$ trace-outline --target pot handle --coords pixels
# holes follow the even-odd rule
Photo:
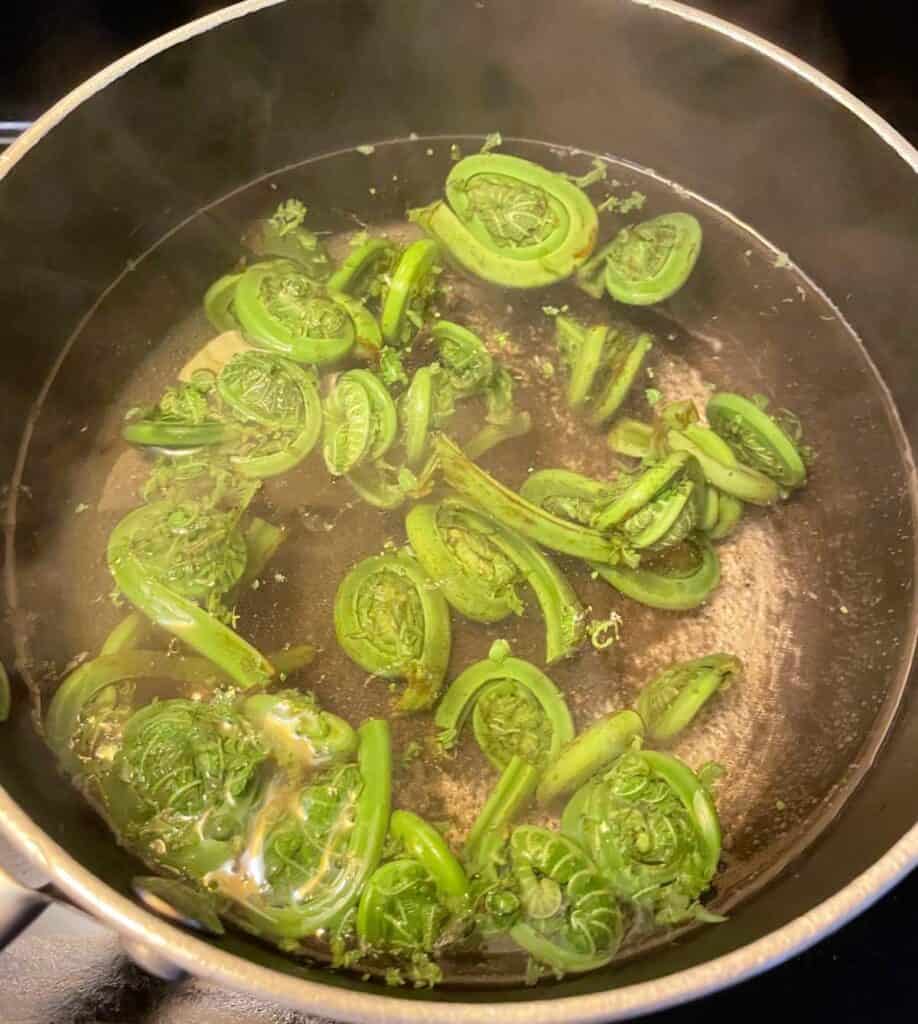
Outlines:
[[[41,914],[52,902],[49,896],[21,885],[0,868],[0,950],[10,943]]]

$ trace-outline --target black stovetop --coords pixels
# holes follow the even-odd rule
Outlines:
[[[0,956],[0,1024],[244,1024],[304,1024],[309,1019],[226,993],[199,982],[164,983],[146,977],[123,958],[113,937],[100,927],[63,907],[46,913]],[[654,1024],[687,1024],[734,1020],[752,1012],[763,1017],[830,1020],[836,1023],[914,1019],[916,1013],[918,946],[918,871],[872,909],[810,951],[771,972],[696,1004],[646,1018]],[[855,0],[712,0],[695,5],[761,34],[816,65],[876,109],[913,142],[918,143],[918,69],[910,27],[913,5]],[[108,3],[103,0],[42,0],[4,10],[4,59],[0,66],[0,120],[30,120],[84,78],[128,50],[177,25],[223,5],[203,0],[162,0],[153,4]],[[0,862],[9,864],[9,854],[0,844]]]

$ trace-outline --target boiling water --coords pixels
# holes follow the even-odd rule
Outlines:
[[[596,323],[613,314],[653,331],[656,346],[623,414],[650,418],[645,389],[654,387],[668,399],[692,398],[700,410],[714,389],[763,392],[798,414],[819,457],[807,488],[774,510],[747,509],[739,531],[719,548],[723,583],[707,605],[692,613],[666,613],[629,602],[573,560],[558,559],[594,619],[622,616],[622,642],[600,653],[589,648],[549,672],[568,700],[577,727],[632,704],[641,686],[669,661],[720,650],[738,654],[746,665],[745,679],[715,699],[673,750],[695,768],[711,758],[727,768],[718,799],[724,830],[724,864],[710,908],[727,913],[791,861],[829,822],[866,767],[894,709],[899,652],[895,644],[870,645],[886,592],[883,566],[858,560],[857,532],[867,528],[839,496],[839,485],[891,430],[883,391],[841,314],[786,257],[716,207],[647,171],[614,159],[595,195],[645,193],[641,214],[601,216],[603,240],[626,222],[681,208],[702,222],[706,240],[698,266],[685,289],[658,310],[612,308],[565,284],[538,293],[501,291],[449,274],[442,314],[474,328],[515,378],[518,403],[533,415],[533,431],[485,455],[481,464],[514,489],[535,469],[560,466],[603,478],[621,468],[602,435],[567,410],[546,303]],[[349,236],[365,227],[403,242],[417,236],[403,210],[434,199],[450,166],[450,139],[386,143],[370,155],[349,151],[287,169],[215,204],[161,243],[116,286],[75,340],[57,379],[85,376],[86,404],[55,403],[57,383],[49,390],[22,479],[53,493],[59,512],[36,540],[33,555],[17,572],[19,638],[37,696],[46,698],[72,657],[94,650],[125,611],[114,606],[103,553],[111,526],[136,503],[150,462],[119,439],[121,420],[131,405],[153,403],[190,357],[214,336],[199,306],[205,286],[234,263],[244,225],[290,195],[309,204],[308,226],[326,231],[332,252],[345,252]],[[336,647],[332,617],[335,589],[349,566],[389,544],[405,544],[404,510],[384,514],[360,502],[346,480],[329,478],[318,450],[292,473],[266,482],[254,511],[289,529],[285,545],[238,606],[240,630],[263,650],[308,641],[320,649],[316,662],[296,678],[329,709],[353,722],[390,713],[388,684],[369,678]],[[431,757],[432,716],[393,718],[394,803],[449,826],[449,837],[458,846],[497,777],[467,733],[453,759]],[[516,655],[543,666],[544,633],[532,600],[524,616],[490,627],[454,615],[450,679],[486,654],[495,637],[508,639]],[[447,965],[448,983],[487,983],[517,979],[524,963],[518,954],[496,948],[492,956]],[[505,150],[578,174],[590,168],[589,156],[529,143],[510,144]],[[855,431],[837,412],[856,398],[864,417]],[[398,755],[417,740],[426,754],[405,765]],[[419,340],[408,364],[430,361],[432,350]],[[79,587],[59,585],[62,565]],[[815,355],[833,352],[831,374]]]

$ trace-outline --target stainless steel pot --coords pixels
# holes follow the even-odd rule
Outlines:
[[[918,306],[913,280],[918,258],[918,153],[872,112],[824,76],[761,40],[680,4],[642,0],[570,0],[562,6],[507,0],[441,5],[418,0],[277,4],[255,0],[202,19],[131,54],[67,96],[0,158],[0,320],[5,326],[0,452],[6,479],[24,456],[23,438],[53,467],[34,494],[13,493],[7,507],[7,588],[13,627],[27,629],[13,565],[27,563],[33,538],[81,448],[78,428],[45,433],[33,412],[74,334],[115,280],[130,282],[130,270],[162,239],[211,202],[278,168],[356,144],[420,134],[504,132],[623,156],[681,182],[732,212],[791,255],[840,305],[889,389],[903,421],[876,435],[887,447],[856,483],[838,476],[839,492],[875,521],[855,555],[858,565],[883,564],[884,587],[861,640],[882,645],[888,680],[863,680],[864,694],[900,708],[882,748],[863,752],[848,774],[869,771],[836,820],[779,877],[736,910],[728,927],[704,930],[634,962],[534,990],[399,992],[301,966],[238,934],[210,943],[163,923],[127,897],[132,862],[99,831],[85,828],[85,811],[55,773],[48,754],[29,727],[27,703],[17,690],[17,718],[0,745],[0,827],[70,899],[120,932],[131,956],[164,977],[185,971],[316,1013],[351,1021],[561,1022],[620,1019],[701,996],[780,962],[826,935],[869,905],[918,863],[918,700],[905,684],[915,644],[915,475],[907,441],[918,437],[918,359],[911,339]],[[98,363],[54,385],[69,415],[103,402],[121,371]],[[0,878],[0,910],[10,908],[0,933],[12,934],[43,902]],[[151,337],[168,318],[172,283],[163,281],[158,309],[147,300]],[[854,403],[837,411],[853,432],[867,430]],[[825,351],[825,374],[833,375],[832,351]]]

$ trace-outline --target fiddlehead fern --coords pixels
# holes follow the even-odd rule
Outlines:
[[[292,260],[308,278],[318,282],[327,280],[332,270],[332,262],[324,245],[318,236],[303,226],[308,209],[300,200],[288,199],[281,202],[273,214],[269,217],[255,222],[243,237],[243,243],[256,257]]]
[[[309,777],[305,785],[296,780],[282,777],[269,786],[249,820],[244,843],[233,862],[209,873],[204,882],[230,902],[225,913],[247,930],[294,948],[299,941],[315,936],[327,939],[358,901],[365,886],[381,860],[389,818],[391,799],[391,757],[388,726],[384,720],[367,720],[359,729],[358,763],[340,763]]]
[[[425,821],[410,811],[394,811],[390,824],[390,835],[404,855],[384,864],[372,875],[362,893],[356,920],[357,933],[364,952],[394,954],[403,959],[429,954],[455,938],[449,924],[455,913],[462,913],[468,883],[464,870],[439,833]]]
[[[479,507],[487,508],[490,515],[503,525],[515,530],[534,542],[550,549],[587,560],[614,564],[620,557],[622,546],[617,536],[571,522],[545,511],[509,489],[469,460],[454,443],[441,434],[434,439],[434,450],[439,468],[448,484]]]
[[[661,302],[672,296],[684,285],[695,266],[701,249],[702,227],[692,215],[684,213],[670,213],[621,229],[612,241],[601,249],[578,273],[578,283],[583,290],[597,298],[606,290],[611,297],[622,303],[642,306]]]
[[[447,750],[454,748],[465,722],[472,717],[476,740],[491,764],[499,770],[505,769],[515,755],[532,765],[541,766],[555,758],[563,745],[574,737],[573,723],[562,694],[550,679],[529,662],[508,656],[506,643],[498,641],[492,647],[490,657],[469,667],[453,681],[437,708],[434,720],[440,745]]]
[[[511,937],[537,960],[559,972],[576,972],[594,969],[611,961],[620,946],[624,931],[623,917],[613,886],[604,878],[584,851],[570,838],[547,829],[533,826],[520,826],[513,831],[509,843],[510,865],[518,888],[521,907],[521,918],[510,930]]]
[[[230,463],[234,471],[244,476],[263,478],[284,473],[300,463],[313,449],[321,432],[322,410],[314,374],[288,360],[270,353],[251,351],[234,356],[221,371],[216,382],[217,391],[225,407],[244,429],[233,446]]]
[[[111,643],[107,642],[100,656],[85,662],[68,675],[55,692],[44,723],[45,738],[67,772],[79,776],[83,765],[100,759],[99,745],[111,747],[111,726],[120,734],[126,716],[133,709],[128,705],[115,709],[114,691],[144,679],[167,679],[194,689],[210,691],[221,685],[227,685],[232,681],[220,672],[211,661],[202,658],[169,656],[159,652],[134,648],[129,644],[120,648],[120,641],[124,634],[123,629]],[[126,621],[130,632],[139,620],[129,617]],[[114,711],[114,720],[109,720]]]
[[[210,446],[206,461],[226,466],[242,477],[261,478],[286,472],[307,456],[317,442],[323,416],[314,373],[276,354],[251,349],[234,354],[223,366],[217,377],[210,370],[198,369],[188,381],[166,390],[156,407],[129,411],[122,435],[132,443],[164,450],[176,458],[193,455],[198,447]]]
[[[642,556],[639,565],[634,567],[621,563],[614,566],[596,564],[593,569],[614,588],[629,598],[650,607],[667,610],[682,611],[700,607],[709,597],[720,583],[720,565],[716,551],[702,534],[689,535],[683,542],[658,552]]]
[[[233,854],[244,830],[246,818],[258,793],[259,768],[267,755],[252,726],[225,701],[214,698],[209,701],[174,699],[158,701],[136,710],[127,721],[109,769],[94,777],[108,818],[121,839],[150,863],[176,869],[196,879],[226,862]]]
[[[222,332],[238,330],[240,326],[239,321],[235,313],[235,298],[236,288],[243,273],[231,273],[222,276],[211,285],[205,294],[203,302],[204,310],[208,320],[217,332]]]
[[[335,601],[334,620],[338,642],[352,660],[369,673],[387,679],[404,679],[408,685],[394,706],[400,711],[416,711],[432,706],[447,670],[451,644],[450,620],[447,604],[420,565],[406,553],[369,557],[352,569],[340,584]]]
[[[420,563],[453,608],[474,621],[489,623],[501,621],[512,613],[520,614],[524,607],[517,590],[521,578],[516,563],[492,542],[492,536],[500,527],[482,529],[475,521],[476,514],[470,507],[449,502],[438,504],[417,504],[408,514],[405,522],[408,539]]]
[[[713,654],[699,658],[672,664],[660,673],[642,689],[635,706],[644,722],[650,739],[667,742],[686,728],[714,694],[732,684],[742,671],[742,663],[735,655]]]
[[[527,288],[549,285],[568,276],[589,257],[595,245],[598,226],[596,211],[586,194],[569,180],[526,160],[501,154],[483,153],[460,160],[451,170],[445,185],[446,199],[409,212],[409,217],[438,241],[456,263],[473,275],[501,286]]]
[[[772,416],[766,410],[767,404],[763,399],[760,403],[732,393],[717,393],[707,403],[706,414],[713,430],[725,440],[739,460],[773,480],[786,491],[802,487],[806,481],[806,467],[800,442],[800,424],[791,415],[785,414],[783,423],[780,415]]]
[[[278,261],[273,263],[253,265],[243,273],[235,288],[233,309],[245,336],[257,344],[298,362],[322,365],[341,360],[355,346],[366,352],[378,352],[382,343],[377,322],[360,301],[344,294],[323,289],[290,262]]]
[[[407,498],[420,496],[426,492],[417,490],[420,485],[418,477],[406,467],[393,467],[381,459],[379,462],[360,465],[347,475],[347,480],[361,498],[369,504],[383,510],[393,510],[403,505]]]
[[[265,657],[221,621],[223,596],[241,579],[246,563],[246,545],[238,524],[239,510],[222,511],[205,502],[164,500],[134,510],[118,523],[110,535],[107,554],[109,569],[119,589],[135,607],[154,622],[208,658],[241,686],[265,684],[275,672]]]
[[[436,291],[439,268],[436,262],[439,250],[434,242],[424,239],[411,244],[402,253],[393,271],[384,296],[380,321],[382,337],[386,344],[402,347],[410,343],[428,315]]]
[[[450,918],[450,911],[443,901],[433,879],[423,865],[415,860],[404,858],[390,861],[380,866],[369,879],[361,895],[356,922],[358,936],[365,953],[391,953],[402,958],[431,953],[438,944]]]
[[[258,732],[264,745],[278,763],[289,764],[298,768],[320,768],[334,762],[351,760],[356,752],[358,744],[356,732],[346,721],[320,708],[312,694],[297,690],[285,690],[266,694],[258,694],[246,698],[242,706],[242,713]]]
[[[422,864],[446,900],[458,906],[468,890],[468,879],[462,866],[449,848],[442,835],[431,825],[413,812],[402,810],[395,810],[390,821],[390,836],[401,845],[405,854]]]
[[[623,560],[614,565],[595,563],[593,569],[621,593],[648,606],[672,610],[687,610],[701,605],[718,585],[720,577],[719,560],[709,543],[696,533],[657,552],[643,553],[638,565],[630,565]],[[589,523],[632,483],[628,476],[606,484],[565,470],[542,470],[530,475],[521,489],[521,495],[540,507],[575,522]]]
[[[479,876],[475,889],[477,902],[484,902],[491,920],[485,925],[490,930],[505,930],[509,919],[514,918],[518,903],[514,900],[507,906],[499,896],[506,887],[500,883],[495,863],[514,823],[531,801],[539,781],[540,771],[536,766],[517,755],[513,755],[471,827],[463,847],[463,859],[470,875]],[[498,894],[498,898],[492,901],[492,893]]]
[[[716,872],[720,854],[720,827],[712,798],[698,778],[682,761],[661,752],[643,751],[623,754],[607,771],[588,782],[569,800],[562,817],[562,832],[582,845],[617,892],[651,914],[659,925],[676,924],[693,918],[711,919],[698,902]]]
[[[531,427],[531,418],[528,412],[517,410],[513,400],[513,381],[506,369],[496,364],[479,337],[466,328],[449,321],[437,320],[431,331],[439,351],[439,360],[452,393],[458,398],[483,396],[486,407],[486,423],[463,447],[469,458],[475,459],[491,448],[505,441],[526,434]]]
[[[237,432],[215,413],[207,396],[213,387],[213,379],[208,375],[203,375],[191,381],[167,388],[157,404],[151,407],[131,409],[126,415],[122,435],[125,440],[138,445],[180,450],[222,444],[232,440]]]
[[[392,242],[381,238],[366,238],[354,244],[350,253],[328,279],[328,287],[335,291],[341,292],[362,300],[378,303],[385,293],[386,286],[385,281],[392,272],[398,260],[399,250]]]
[[[705,482],[700,466],[695,458],[684,453],[678,452],[669,455],[642,473],[610,503],[595,513],[591,524],[601,531],[616,529],[622,532],[630,546],[639,551],[643,549],[658,550],[680,543],[702,522],[705,510]]]
[[[438,347],[439,361],[447,376],[450,385],[458,397],[472,396],[484,392],[492,382],[496,369],[493,359],[476,334],[461,325],[441,319],[434,324],[431,332]]]
[[[571,739],[563,749],[552,758],[544,773],[537,792],[537,798],[540,805],[547,805],[558,797],[572,792],[609,764],[614,761],[643,736],[644,726],[641,718],[632,711],[622,711],[598,720],[575,739]]]
[[[370,370],[354,369],[339,377],[325,403],[325,432],[323,450],[326,465],[332,475],[345,475],[367,460],[377,460],[387,452],[395,440],[398,427],[398,418],[395,403],[383,383]]]
[[[520,495],[530,503],[559,518],[585,525],[590,524],[599,509],[608,504],[630,484],[632,478],[626,477],[620,480],[600,481],[571,471],[560,469],[537,470],[529,475],[520,488]]]
[[[75,776],[97,769],[100,762],[110,761],[115,747],[119,743],[125,720],[135,710],[132,701],[135,685],[144,681],[167,680],[187,693],[199,696],[231,687],[234,681],[207,659],[148,650],[139,646],[151,632],[149,622],[137,613],[131,613],[110,634],[97,657],[81,664],[64,679],[54,694],[44,724],[45,738],[66,771]],[[299,645],[272,654],[271,661],[281,673],[293,673],[311,662],[315,652],[309,645]]]
[[[572,409],[586,407],[589,420],[598,425],[609,419],[624,402],[653,344],[652,336],[626,325],[583,327],[570,317],[561,315],[556,318],[555,337],[562,363],[568,374],[567,399]]]
[[[568,656],[578,647],[584,636],[585,612],[576,595],[555,563],[522,536],[502,526],[486,514],[461,501],[449,498],[438,506],[420,505],[414,507],[405,519],[408,537],[422,565],[437,582],[448,601],[461,612],[476,621],[495,622],[523,609],[516,587],[520,583],[528,583],[537,597],[546,625],[546,660],[549,664]]]
[[[713,540],[723,539],[731,533],[742,517],[744,500],[759,505],[770,505],[779,498],[779,489],[772,480],[755,470],[740,464],[727,443],[709,428],[701,426],[697,421],[697,414],[691,402],[673,402],[663,407],[654,426],[629,419],[621,419],[611,429],[608,438],[609,446],[621,454],[644,459],[656,457],[667,452],[682,451],[698,459],[707,483],[705,512],[699,527]]]
[[[420,463],[428,451],[431,430],[443,425],[454,413],[454,392],[439,364],[434,363],[420,368],[414,373],[408,388],[400,400],[399,408],[401,419],[405,466],[415,466]]]

